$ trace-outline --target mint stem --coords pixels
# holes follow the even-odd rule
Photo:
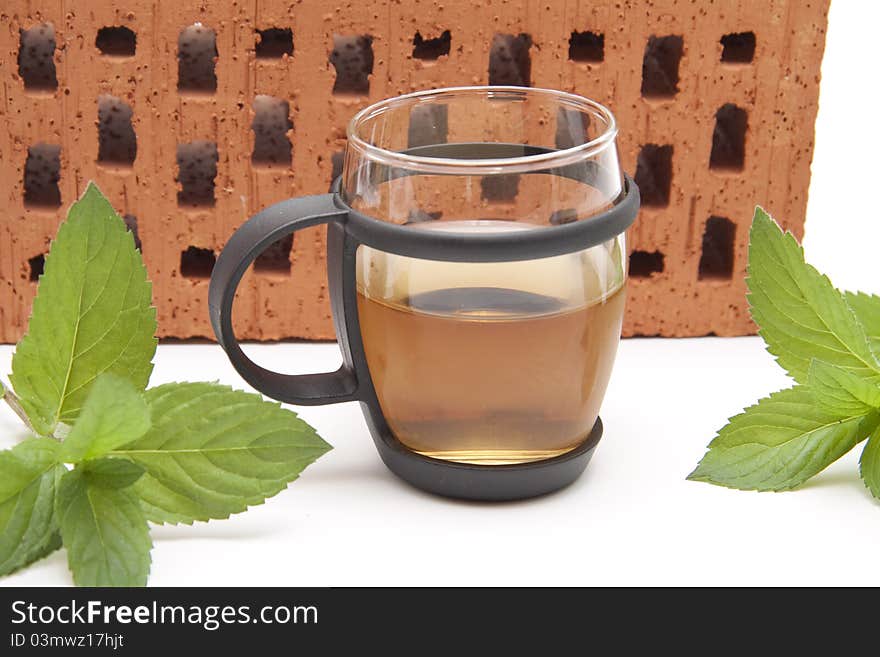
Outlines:
[[[2,391],[2,398],[10,407],[22,421],[32,433],[37,434],[26,413],[21,404],[20,400],[10,388],[0,383],[0,391]]]

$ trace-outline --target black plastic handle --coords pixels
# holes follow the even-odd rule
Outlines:
[[[346,363],[335,372],[298,375],[281,374],[264,368],[251,361],[243,352],[234,334],[231,315],[236,290],[244,273],[254,260],[272,243],[298,230],[321,224],[336,222],[345,223],[349,212],[336,205],[335,194],[323,194],[285,200],[262,211],[251,218],[234,233],[222,251],[213,269],[209,290],[209,313],[214,332],[236,370],[254,388],[279,401],[301,405],[318,405],[355,400],[359,383],[353,371]]]

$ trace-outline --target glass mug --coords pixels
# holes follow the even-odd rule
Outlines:
[[[282,402],[304,405],[359,401],[381,457],[393,472],[420,488],[452,497],[491,500],[514,499],[546,493],[571,483],[583,472],[602,433],[599,411],[618,346],[624,307],[627,257],[623,234],[637,216],[639,191],[618,165],[615,119],[606,108],[585,98],[553,90],[492,86],[439,89],[384,100],[361,111],[350,122],[343,170],[331,193],[286,200],[258,213],[234,233],[216,262],[209,290],[210,315],[215,334],[238,372],[256,389]],[[298,229],[327,224],[327,262],[331,307],[344,364],[336,372],[304,375],[278,374],[249,361],[234,337],[231,315],[236,288],[247,267],[271,244]]]

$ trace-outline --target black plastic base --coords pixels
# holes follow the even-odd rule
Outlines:
[[[411,451],[387,431],[379,431],[366,412],[367,421],[382,460],[393,473],[417,488],[443,496],[462,499],[486,501],[506,501],[534,497],[553,492],[571,484],[583,473],[603,433],[603,424],[599,418],[587,438],[576,448],[557,457],[526,463],[505,465],[484,465],[461,463],[428,457]]]

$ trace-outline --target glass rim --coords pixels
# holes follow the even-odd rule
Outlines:
[[[596,155],[614,143],[618,130],[615,118],[611,111],[600,103],[572,93],[547,88],[482,85],[450,87],[418,91],[385,99],[372,104],[355,114],[347,126],[348,147],[358,151],[371,160],[386,165],[428,174],[482,175],[504,173],[526,173],[538,170],[567,166]],[[388,149],[372,144],[361,136],[358,130],[367,120],[404,106],[412,106],[429,99],[465,96],[492,98],[497,94],[500,99],[506,94],[543,97],[554,102],[560,107],[600,115],[607,124],[602,132],[594,138],[568,148],[509,158],[496,158],[474,159],[425,157]]]

